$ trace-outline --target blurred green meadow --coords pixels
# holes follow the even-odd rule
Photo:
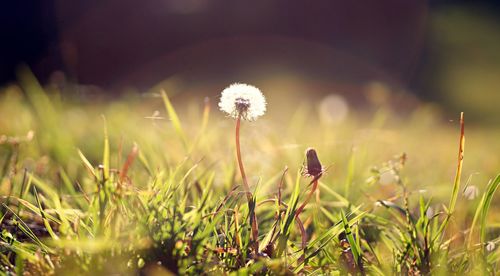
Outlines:
[[[217,109],[218,97],[183,99],[170,89],[143,94],[131,93],[112,100],[86,98],[82,101],[66,98],[51,87],[41,87],[29,73],[18,84],[7,87],[0,94],[0,203],[0,272],[6,275],[84,275],[136,274],[147,275],[195,274],[347,274],[360,275],[469,273],[481,275],[496,273],[500,254],[498,250],[500,219],[496,215],[500,208],[495,191],[500,182],[500,130],[499,126],[469,123],[465,114],[465,148],[463,165],[457,179],[460,132],[460,114],[448,114],[434,103],[417,103],[402,112],[384,100],[373,99],[360,106],[306,97],[290,97],[264,90],[268,103],[268,113],[255,122],[243,122],[241,132],[242,156],[255,200],[255,210],[259,224],[259,251],[251,249],[248,210],[236,164],[234,141],[234,122]],[[294,213],[308,193],[310,179],[300,175],[305,161],[305,149],[313,146],[326,170],[320,181],[319,189],[300,216],[306,235],[307,244],[304,249],[301,242],[304,237],[296,223]]]

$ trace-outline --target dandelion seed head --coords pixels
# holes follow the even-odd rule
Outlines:
[[[243,119],[253,121],[264,114],[266,110],[266,101],[264,96],[260,90],[256,87],[251,85],[239,83],[234,83],[222,91],[219,106],[220,110],[228,114],[235,119],[239,116]]]

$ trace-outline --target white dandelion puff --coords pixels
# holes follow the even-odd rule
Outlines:
[[[249,121],[253,121],[264,114],[266,110],[266,101],[264,96],[260,90],[256,87],[251,85],[239,83],[234,83],[222,91],[219,106],[220,110],[227,113],[230,116],[236,119],[241,116],[241,118]]]

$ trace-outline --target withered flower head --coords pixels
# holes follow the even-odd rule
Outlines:
[[[318,158],[316,151],[312,148],[308,148],[306,151],[306,156],[307,164],[304,169],[304,172],[306,176],[310,176],[317,177],[323,173],[323,168]]]

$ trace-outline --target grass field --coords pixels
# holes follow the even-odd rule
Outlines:
[[[292,108],[285,108],[288,100],[268,95],[268,113],[254,122],[241,122],[241,153],[251,194],[247,200],[235,153],[235,120],[227,117],[217,109],[218,99],[179,101],[168,91],[155,97],[128,96],[110,101],[87,100],[81,103],[74,102],[49,89],[43,89],[28,74],[18,85],[5,88],[0,97],[0,226],[0,271],[6,275],[99,275],[244,274],[377,275],[463,274],[484,275],[497,273],[499,260],[500,208],[495,192],[500,182],[500,128],[466,122],[461,125],[460,114],[444,115],[432,104],[421,104],[401,115],[388,105],[371,106],[370,112],[352,105],[346,119],[335,124],[317,115],[317,101],[302,99]],[[315,177],[303,176],[307,160],[305,150],[313,147],[325,171]],[[251,225],[251,217],[256,217],[257,224]],[[312,199],[304,203],[310,192]]]

